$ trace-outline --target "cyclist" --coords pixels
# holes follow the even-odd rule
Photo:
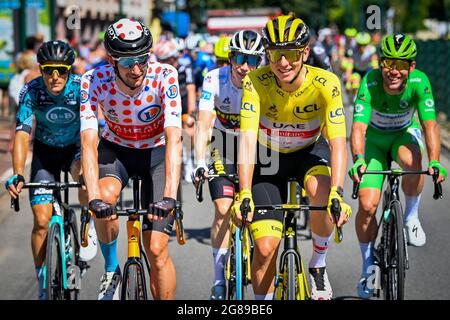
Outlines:
[[[179,181],[182,148],[181,143],[181,102],[178,84],[178,74],[175,68],[167,64],[149,63],[150,51],[153,42],[150,30],[139,21],[123,18],[109,25],[105,34],[104,43],[107,53],[108,64],[83,74],[81,85],[82,94],[85,98],[81,105],[81,131],[82,163],[89,201],[89,208],[96,216],[95,223],[101,250],[105,260],[105,274],[102,276],[98,298],[106,300],[118,298],[117,287],[121,280],[121,274],[116,255],[116,242],[119,230],[119,222],[114,215],[114,207],[122,190],[127,184],[130,177],[136,175],[142,177],[142,207],[149,207],[149,215],[144,217],[143,226],[143,243],[151,264],[151,290],[154,299],[174,299],[176,286],[176,271],[168,250],[168,242],[172,229],[174,217],[167,214],[174,209]],[[97,124],[97,112],[101,107],[106,123],[98,145]]]
[[[179,52],[177,44],[172,40],[158,42],[153,51],[160,63],[166,63],[172,65],[178,72],[178,77],[182,108],[183,135],[185,134],[183,146],[184,179],[184,180],[190,182],[191,180],[191,174],[194,170],[193,163],[193,155],[192,151],[195,119],[194,114],[196,110],[196,88],[193,76],[192,66],[189,64],[180,64],[179,59]]]
[[[371,37],[369,33],[365,32],[361,32],[356,35],[355,39],[357,45],[354,51],[352,50],[347,62],[345,72],[346,90],[350,93],[351,97],[354,97],[359,88],[362,78],[369,70],[378,68],[378,58],[375,46],[371,45]]]
[[[16,132],[12,157],[14,175],[7,180],[6,187],[13,198],[17,198],[25,181],[24,175],[26,158],[33,125],[33,115],[35,119],[35,125],[30,182],[51,182],[60,181],[61,170],[69,171],[75,181],[79,181],[81,171],[80,160],[79,110],[80,104],[80,77],[71,73],[71,69],[75,58],[74,50],[64,41],[49,41],[42,44],[37,53],[37,59],[42,76],[33,80],[23,87],[20,95],[19,108],[16,119]],[[53,210],[53,191],[42,188],[30,189],[29,198],[34,217],[34,222],[31,237],[31,247],[38,281],[39,299],[47,299],[43,286],[45,279],[45,268],[43,268],[46,252],[46,240],[48,229]],[[91,232],[87,249],[81,248],[80,257],[86,261],[92,259],[97,252],[95,234]],[[80,205],[87,205],[86,192],[80,189],[79,194]]]
[[[428,167],[431,173],[433,167],[440,170],[439,182],[446,178],[447,172],[440,163],[440,135],[436,120],[434,99],[428,77],[416,68],[415,58],[417,54],[416,45],[410,37],[400,32],[383,38],[380,50],[380,58],[381,69],[372,70],[364,77],[355,102],[351,139],[351,146],[354,162],[349,174],[355,182],[359,182],[358,170],[387,170],[393,160],[406,170],[421,170],[423,139],[419,124],[414,115],[417,110],[424,133],[429,160]],[[356,230],[360,245],[363,263],[361,277],[358,287],[358,294],[364,298],[369,298],[374,291],[367,286],[367,279],[370,274],[368,269],[373,263],[374,242],[377,234],[376,210],[380,200],[384,175],[369,175],[362,178],[359,193],[359,207],[356,219]],[[402,185],[405,196],[405,223],[408,241],[413,246],[423,246],[427,239],[418,218],[419,203],[424,181],[423,175],[403,176]]]
[[[282,216],[269,211],[264,214],[253,215],[254,205],[286,203],[287,195],[287,182],[290,177],[296,177],[307,193],[313,205],[328,206],[328,215],[320,212],[312,212],[311,225],[313,240],[313,254],[308,268],[312,279],[312,299],[332,299],[332,290],[327,276],[325,259],[333,228],[330,207],[332,199],[338,199],[342,208],[338,225],[344,225],[351,213],[351,208],[342,200],[346,161],[346,142],[345,119],[339,80],[335,75],[325,70],[304,64],[309,54],[309,29],[302,19],[289,15],[284,15],[269,21],[263,30],[263,41],[270,64],[249,73],[243,81],[243,95],[240,113],[241,119],[240,130],[239,173],[240,187],[239,200],[250,199],[250,212],[248,216],[255,245],[252,263],[252,284],[256,299],[273,299],[274,280],[276,269],[276,258],[280,241],[282,237]],[[241,203],[237,202],[233,205],[238,219],[242,219],[240,212]],[[321,135],[322,130],[325,125],[329,140],[329,144]],[[257,155],[256,166],[253,161]]]
[[[222,35],[214,45],[214,52],[216,59],[216,64],[217,68],[220,68],[229,65],[229,55],[230,49],[229,47],[231,38],[230,36]]]
[[[199,116],[196,134],[196,154],[198,163],[195,171],[198,178],[200,168],[205,170],[205,178],[209,177],[208,172],[212,174],[236,174],[237,152],[237,144],[235,143],[239,129],[239,113],[242,95],[242,81],[245,75],[258,67],[261,62],[264,51],[261,36],[252,30],[243,30],[234,34],[229,45],[230,51],[228,57],[230,65],[210,71],[205,77],[203,84],[202,93],[199,105]],[[233,180],[222,177],[209,179],[209,190],[215,206],[215,213],[211,229],[211,239],[213,251],[214,269],[214,284],[212,288],[211,299],[216,300],[225,300],[225,282],[224,267],[228,252],[229,222],[229,211],[233,201],[235,191]],[[206,152],[208,140],[212,141],[210,162],[207,166],[206,157]]]

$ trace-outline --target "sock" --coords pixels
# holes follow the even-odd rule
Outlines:
[[[325,262],[327,250],[328,250],[328,245],[332,236],[333,235],[331,235],[327,237],[321,237],[316,234],[312,232],[313,248],[313,252],[312,257],[309,263],[309,268],[318,268],[323,267],[327,264]]]
[[[46,268],[42,266],[35,266],[36,273],[38,284],[38,294],[40,298],[43,294],[45,294],[44,286],[46,275]]]
[[[420,202],[421,194],[420,194],[416,196],[406,196],[405,194],[405,214],[404,218],[405,222],[407,222],[412,219],[418,219],[418,211]]]
[[[119,267],[117,257],[117,239],[107,244],[103,243],[99,241],[99,243],[103,256],[105,260],[105,271],[108,272],[115,272]]]
[[[269,293],[265,295],[264,294],[262,295],[255,294],[255,300],[273,300],[274,292],[270,292],[272,293]]]
[[[373,270],[368,270],[368,268],[374,264],[373,252],[374,250],[374,244],[373,242],[365,243],[361,243],[360,241],[360,248],[363,262],[362,267],[362,274],[371,274],[372,272],[371,271]]]
[[[226,284],[225,277],[225,271],[224,273],[226,260],[228,253],[228,249],[226,248],[213,248],[214,268],[214,285],[224,285]]]

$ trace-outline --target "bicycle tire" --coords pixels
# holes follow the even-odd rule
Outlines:
[[[387,300],[404,300],[405,266],[405,259],[406,255],[405,250],[405,242],[403,222],[403,216],[401,206],[398,201],[393,201],[391,204],[391,216],[389,232],[391,241],[390,241],[387,253],[388,257],[387,261],[389,266],[387,272],[387,294],[386,296]]]
[[[70,207],[66,214],[68,215],[67,218],[68,223],[65,227],[65,232],[66,244],[69,238],[69,248],[65,247],[65,250],[69,249],[69,252],[66,252],[66,270],[68,270],[69,266],[78,266],[79,261],[79,257],[80,245],[78,241],[79,237],[78,229],[76,221],[76,216],[75,211]],[[79,290],[71,290],[67,289],[65,293],[65,300],[79,300]]]
[[[125,274],[125,278],[126,277],[122,283],[122,295],[121,300],[146,300],[143,286],[145,286],[145,280],[142,275],[144,271],[139,264],[133,263],[128,266]]]
[[[286,277],[287,277],[286,282],[287,282],[286,289],[286,296],[287,300],[296,300],[297,298],[297,278],[298,272],[294,254],[288,254],[286,264],[287,262],[287,272],[288,270]]]
[[[62,251],[60,233],[60,225],[54,222],[50,227],[48,232],[45,263],[46,265],[46,292],[48,300],[63,300],[64,298],[63,276],[62,271],[62,258],[61,253]]]
[[[235,280],[236,290],[236,300],[243,300],[244,298],[243,272],[244,273],[242,254],[242,242],[240,239],[240,235],[241,229],[236,227],[236,231],[234,235],[235,239],[234,243],[236,247],[235,254],[235,258],[236,276]]]
[[[236,290],[235,281],[235,253],[234,238],[234,234],[230,234],[230,240],[231,242],[230,247],[230,251],[226,266],[227,292],[227,299],[230,300],[235,300],[235,288]]]

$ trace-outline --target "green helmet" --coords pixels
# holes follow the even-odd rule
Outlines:
[[[398,59],[405,60],[414,60],[417,54],[416,44],[409,36],[402,33],[396,33],[396,34],[385,36],[381,42],[380,52],[380,56],[386,58]]]
[[[353,38],[357,35],[357,31],[356,28],[346,28],[344,32],[345,36],[350,37],[348,38]]]
[[[359,32],[356,36],[356,43],[359,45],[369,45],[371,41],[371,37],[369,33],[365,32]]]

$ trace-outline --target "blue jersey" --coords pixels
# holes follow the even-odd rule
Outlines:
[[[30,134],[32,129],[33,114],[36,120],[35,139],[47,145],[55,147],[63,147],[75,144],[79,144],[80,138],[80,76],[71,73],[64,89],[57,97],[50,93],[46,87],[44,82],[42,76],[35,79],[24,86],[20,94],[19,104],[19,108],[16,119],[16,131],[24,131]]]

